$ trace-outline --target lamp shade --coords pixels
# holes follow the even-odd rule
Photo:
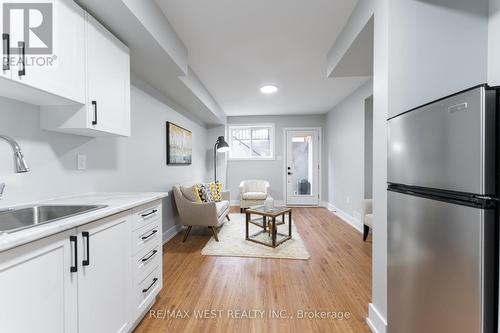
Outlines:
[[[229,146],[227,142],[225,141],[224,136],[219,136],[216,143],[217,152],[225,152],[229,151]]]

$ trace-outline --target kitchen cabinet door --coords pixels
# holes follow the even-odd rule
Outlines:
[[[76,229],[72,229],[40,240],[5,251],[0,253],[0,332],[30,333],[35,332],[66,333],[77,333],[77,272],[72,272],[71,268],[76,269],[75,251]]]
[[[85,104],[85,11],[72,0],[52,0],[52,54],[34,54],[35,51],[26,50],[26,54],[17,56],[20,58],[19,65],[12,68],[12,78],[17,81],[52,94],[83,104]],[[33,32],[28,36],[22,36],[23,39],[30,38],[29,42],[35,44],[50,45],[49,41],[40,40]],[[17,47],[19,41],[11,38],[12,47]],[[24,74],[22,70],[22,63],[24,63]],[[42,20],[49,20],[49,18],[42,17]],[[27,47],[28,41],[23,40]],[[45,11],[43,15],[49,15]],[[34,43],[39,40],[38,44]],[[37,5],[36,1],[33,5]]]
[[[105,333],[126,332],[130,327],[130,294],[132,285],[131,272],[131,221],[130,212],[125,212],[79,227],[78,231],[79,253],[81,253],[81,267],[78,272],[78,301],[79,333],[96,333],[101,332]]]
[[[103,26],[87,13],[86,17],[87,25],[87,44],[86,48],[87,64],[87,97],[88,119],[92,129],[104,132],[126,136],[130,136],[130,61],[128,48],[123,44]]]

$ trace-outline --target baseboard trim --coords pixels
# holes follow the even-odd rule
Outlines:
[[[351,226],[359,232],[362,233],[363,231],[363,225],[359,219],[357,219],[351,215],[339,209],[329,202],[327,205],[327,209],[331,211],[332,213],[336,215],[342,220]]]
[[[369,327],[373,333],[386,333],[387,331],[387,322],[373,304],[374,303],[370,303],[369,305],[368,312],[368,317],[366,318],[366,322]]]
[[[163,244],[167,243],[169,241],[174,237],[182,230],[182,226],[176,224],[167,230],[163,232],[162,238],[163,240]]]

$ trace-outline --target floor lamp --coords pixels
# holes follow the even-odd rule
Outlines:
[[[225,141],[224,136],[219,136],[214,146],[214,180],[217,184],[217,152],[225,152],[229,151],[229,146],[227,142]]]

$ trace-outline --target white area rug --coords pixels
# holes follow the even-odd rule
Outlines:
[[[291,259],[308,260],[310,257],[298,232],[292,222],[292,238],[275,248],[270,247],[245,240],[245,214],[230,214],[231,221],[227,221],[218,231],[219,243],[212,237],[202,250],[201,254],[209,256],[225,256],[248,257],[268,258]],[[286,224],[278,226],[278,232],[288,235],[288,220]],[[250,223],[250,236],[262,229]],[[259,237],[268,237],[266,233]],[[251,217],[255,218],[258,216],[254,215]]]

